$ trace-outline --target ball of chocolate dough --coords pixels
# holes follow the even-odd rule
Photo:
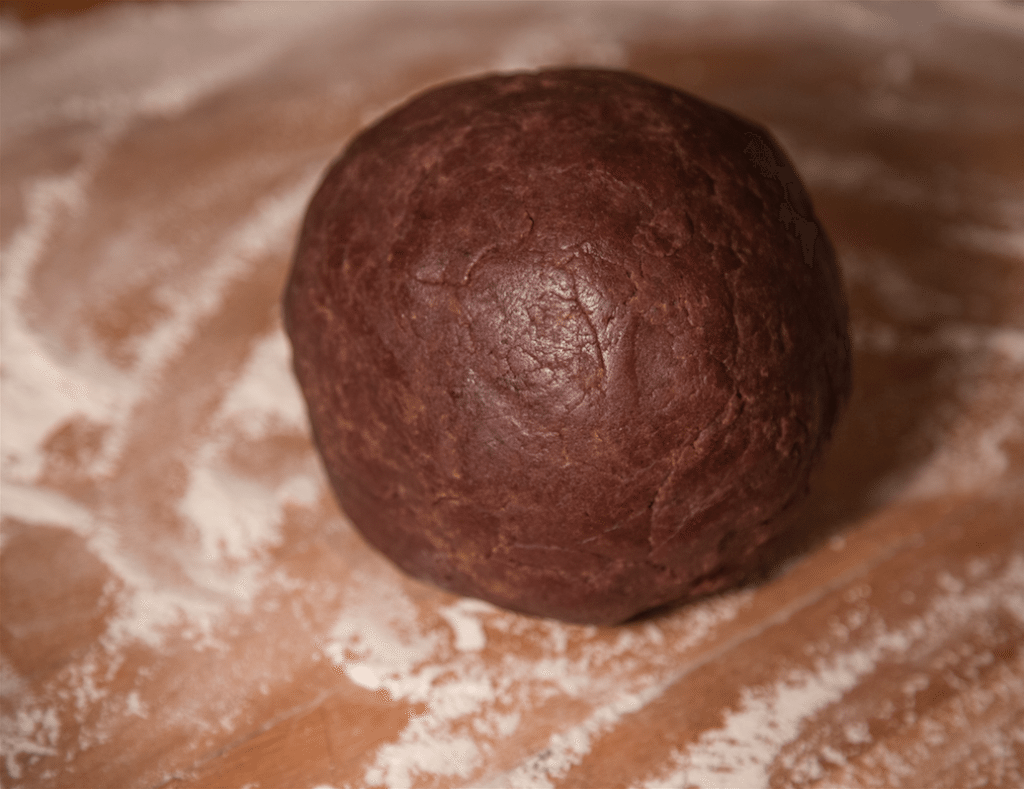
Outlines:
[[[318,448],[341,507],[367,540],[414,577],[518,611],[583,623],[615,624],[660,604],[701,596],[745,581],[765,562],[759,547],[779,530],[779,515],[800,497],[850,388],[847,310],[833,250],[787,157],[764,129],[673,88],[618,71],[574,69],[492,76],[441,86],[417,96],[357,136],[328,170],[308,209],[284,301],[286,325]]]

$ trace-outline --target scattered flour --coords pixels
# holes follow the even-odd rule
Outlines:
[[[276,251],[285,255],[289,253],[295,231],[315,181],[314,173],[305,173],[286,189],[266,197],[256,204],[250,216],[225,234],[197,281],[176,284],[174,288],[167,286],[161,295],[169,313],[152,331],[136,344],[138,361],[130,377],[115,378],[107,386],[117,385],[116,412],[118,418],[110,420],[111,430],[104,447],[94,464],[93,473],[100,475],[108,473],[120,455],[132,423],[130,416],[147,395],[150,387],[171,360],[194,335],[202,320],[220,308],[230,285],[249,273],[262,255]],[[262,403],[276,411],[282,407],[269,402],[279,386],[264,397]],[[291,377],[290,366],[285,366],[287,377]]]
[[[637,711],[660,695],[668,684],[663,682],[651,684],[640,692],[623,694],[610,703],[600,707],[590,714],[582,723],[555,734],[550,738],[548,747],[540,754],[506,774],[480,785],[482,789],[551,789],[556,785],[551,782],[565,776],[572,767],[591,751],[593,739],[614,727],[624,716]]]
[[[901,472],[893,480],[880,483],[879,491],[892,491],[901,498],[927,498],[954,491],[963,493],[981,490],[1002,480],[1010,468],[1010,448],[1024,443],[1024,329],[994,328],[950,322],[940,328],[923,335],[902,336],[888,327],[861,328],[853,333],[855,346],[876,350],[942,358],[960,366],[952,402],[934,410],[929,427],[934,451],[908,474]]]
[[[0,754],[4,756],[6,771],[16,780],[23,776],[18,757],[23,754],[30,756],[42,756],[55,755],[61,731],[61,725],[54,708],[29,693],[20,677],[5,663],[0,663],[0,699],[4,701],[5,712],[0,718]],[[12,715],[8,710],[16,699],[17,705]]]
[[[46,340],[31,330],[22,314],[21,306],[27,295],[31,271],[55,227],[67,213],[83,206],[89,166],[63,177],[42,179],[31,186],[26,197],[26,220],[0,254],[3,309],[0,313],[3,340],[0,388],[3,404],[0,421],[3,481],[30,482],[38,476],[42,466],[42,444],[55,428],[73,414],[82,414],[99,423],[104,423],[114,417],[115,402],[104,383],[112,373],[111,366],[100,363],[90,371],[60,359],[47,347]]]
[[[484,628],[475,614],[494,612],[494,607],[484,602],[472,599],[464,599],[455,604],[440,609],[439,613],[451,626],[455,635],[455,649],[461,652],[476,652],[482,650],[486,644],[486,634]]]
[[[828,656],[820,659],[813,670],[794,670],[770,686],[744,689],[738,707],[728,712],[722,727],[704,732],[692,746],[673,755],[671,764],[640,784],[645,789],[675,789],[694,787],[702,789],[727,789],[738,786],[747,789],[768,789],[771,770],[784,746],[796,738],[813,714],[838,701],[865,676],[873,672],[884,659],[906,660],[911,654],[932,649],[943,643],[947,633],[961,631],[972,619],[992,610],[994,601],[1019,596],[1024,589],[1024,558],[1017,556],[1000,576],[981,584],[964,594],[963,585],[936,597],[925,612],[894,631],[882,629],[872,635],[863,646],[848,651],[824,649]],[[871,739],[865,725],[856,723],[846,726],[846,739],[853,744]],[[818,764],[802,764],[805,777],[816,778]],[[834,763],[842,760],[823,752],[815,756]]]
[[[276,527],[283,517],[283,507],[290,502],[313,506],[319,494],[321,482],[317,467],[312,462],[300,473],[288,477],[273,488],[264,481],[245,477],[227,467],[222,457],[239,438],[254,442],[274,432],[303,433],[306,425],[304,403],[290,373],[290,349],[283,332],[278,328],[257,344],[239,378],[228,392],[210,428],[210,438],[199,450],[191,467],[189,486],[181,500],[180,511],[197,528],[202,556],[214,563],[223,558],[238,560],[250,559],[280,538]]]
[[[752,600],[750,591],[720,597],[690,608],[667,626],[651,623],[621,632],[614,641],[571,641],[596,630],[522,618],[479,601],[463,600],[438,610],[435,618],[418,609],[389,581],[363,573],[346,590],[344,606],[330,638],[316,644],[356,684],[371,690],[386,690],[393,699],[426,706],[424,713],[412,715],[396,741],[380,747],[364,777],[365,786],[409,787],[430,775],[464,779],[487,767],[497,744],[517,733],[524,711],[553,699],[574,700],[592,708],[574,728],[553,735],[545,752],[509,774],[474,780],[474,786],[548,786],[588,752],[591,738],[613,726],[623,715],[638,709],[661,691],[664,678],[675,674],[677,656],[712,635],[717,628],[734,618]],[[504,653],[498,662],[483,652],[489,629],[498,636],[514,631],[539,648],[536,658]],[[655,673],[651,674],[650,657],[654,649],[659,650]]]
[[[5,48],[13,49],[30,41],[40,55],[22,60],[12,57],[5,63],[4,118],[5,134],[29,134],[58,122],[80,121],[105,123],[118,117],[174,117],[227,87],[250,78],[324,26],[356,22],[367,13],[356,4],[306,5],[294,6],[268,3],[251,10],[215,4],[192,10],[165,5],[150,8],[116,7],[91,20],[51,20],[48,25],[29,31],[5,15],[3,23]],[[176,46],[154,48],[171,39]]]
[[[317,172],[297,172],[292,182],[257,202],[239,225],[226,230],[197,281],[167,283],[161,296],[168,312],[138,344],[136,362],[129,370],[115,366],[90,342],[68,349],[27,320],[33,274],[61,226],[88,211],[96,174],[135,124],[146,119],[173,117],[262,65],[323,22],[323,14],[268,8],[268,16],[257,22],[247,10],[209,7],[193,16],[169,8],[145,10],[107,9],[109,24],[95,36],[76,36],[70,22],[9,35],[10,20],[4,19],[4,80],[3,137],[5,145],[58,123],[87,123],[81,160],[64,173],[42,175],[24,186],[23,221],[4,240],[0,281],[2,346],[0,444],[2,455],[1,515],[24,523],[63,527],[79,535],[111,572],[115,607],[98,642],[110,665],[119,665],[126,647],[137,642],[159,650],[169,633],[209,645],[225,612],[251,601],[262,586],[262,553],[280,539],[279,528],[286,505],[308,506],[319,496],[322,480],[314,463],[271,486],[225,467],[221,456],[227,440],[257,441],[271,431],[306,435],[304,411],[291,375],[286,342],[278,329],[258,343],[235,385],[228,390],[209,439],[197,449],[187,492],[179,503],[183,517],[195,527],[196,549],[183,545],[177,560],[192,584],[169,584],[152,573],[146,559],[124,543],[133,522],[109,506],[89,506],[65,493],[36,483],[43,469],[45,443],[59,427],[79,418],[104,428],[102,445],[83,471],[100,480],[116,467],[138,411],[154,384],[203,319],[219,310],[229,286],[269,252],[287,255]],[[70,664],[50,685],[48,699],[17,691],[12,670],[4,667],[3,752],[7,774],[18,780],[27,761],[54,754],[62,727],[78,728],[77,750],[92,748],[108,739],[109,720],[89,718],[108,705],[110,672],[97,673],[94,655]],[[186,34],[169,50],[180,63],[165,63],[146,76],[153,36],[139,35],[138,25],[154,22],[166,32],[207,31],[197,38]],[[54,48],[53,58],[30,58],[32,74],[12,54],[31,36],[37,46]],[[149,706],[137,690],[124,697],[118,711],[132,717],[149,717]],[[110,253],[145,260],[161,250],[110,245]],[[253,36],[262,24],[274,24],[275,36]]]

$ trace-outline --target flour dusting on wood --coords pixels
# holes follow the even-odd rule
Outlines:
[[[905,23],[889,7],[825,6],[803,13],[771,3],[739,8],[715,4],[452,7],[449,11],[354,4],[114,5],[29,26],[5,17],[0,28],[3,63],[0,361],[3,567],[0,735],[4,786],[125,785],[493,786],[692,786],[1018,785],[1024,782],[1024,550],[1019,537],[1024,456],[1024,337],[1020,173],[1001,152],[1024,124],[1020,83],[1011,79],[1024,31],[1020,10],[985,2]],[[788,147],[836,244],[851,298],[857,391],[830,464],[816,482],[805,523],[839,531],[764,584],[616,628],[579,627],[532,619],[442,593],[405,578],[367,547],[337,511],[312,446],[277,306],[302,214],[322,169],[359,126],[431,83],[493,69],[575,63],[634,68],[761,119]],[[281,753],[303,752],[303,773],[272,772],[294,764],[245,756],[284,742]]]

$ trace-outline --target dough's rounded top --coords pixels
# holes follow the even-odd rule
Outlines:
[[[317,441],[342,507],[365,536],[407,571],[443,586],[527,612],[586,622],[617,622],[656,605],[736,584],[758,569],[758,546],[775,533],[778,514],[804,492],[808,475],[848,394],[850,381],[845,302],[833,252],[792,166],[766,130],[686,94],[625,72],[573,69],[486,77],[443,86],[416,97],[356,137],[327,173],[308,211],[285,300],[286,321]]]

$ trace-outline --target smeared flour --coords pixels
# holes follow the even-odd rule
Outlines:
[[[571,768],[590,752],[596,737],[610,730],[625,716],[641,709],[647,703],[657,698],[666,687],[666,683],[651,682],[648,687],[638,692],[622,694],[612,702],[599,707],[581,723],[551,736],[548,746],[544,751],[512,771],[480,786],[490,789],[518,789],[523,786],[532,789],[548,789],[556,785],[552,782],[564,777]]]
[[[6,708],[10,702],[17,701],[17,708],[13,715],[5,713],[0,719],[0,741],[7,771],[14,779],[21,778],[22,772],[18,757],[22,754],[33,756],[57,755],[56,747],[59,737],[61,726],[55,710],[35,697],[25,689],[22,680],[4,663],[0,663],[0,687]]]
[[[44,466],[46,440],[60,427],[81,418],[104,427],[103,444],[82,471],[102,480],[119,462],[138,407],[150,397],[159,377],[206,317],[220,309],[229,283],[248,275],[255,259],[268,252],[290,250],[295,228],[318,172],[299,172],[291,185],[257,200],[245,221],[224,233],[198,281],[171,283],[163,295],[168,314],[135,344],[135,364],[125,370],[88,342],[71,351],[32,323],[27,314],[33,272],[62,224],[88,211],[94,177],[129,131],[148,119],[178,117],[215,92],[248,77],[323,21],[323,14],[298,13],[280,6],[265,6],[262,14],[211,6],[196,15],[167,6],[144,10],[127,7],[102,10],[108,22],[83,35],[72,23],[55,22],[31,32],[4,18],[4,56],[31,41],[54,56],[30,59],[31,76],[16,59],[4,64],[3,129],[5,144],[49,125],[79,121],[91,124],[80,161],[65,174],[46,174],[24,187],[24,221],[4,239],[2,254],[2,472],[2,514],[24,523],[63,527],[81,536],[118,582],[116,609],[99,641],[115,668],[124,649],[137,642],[159,649],[169,631],[210,644],[223,613],[251,600],[260,587],[262,554],[277,541],[284,505],[311,503],[323,485],[315,462],[274,486],[234,473],[219,461],[231,439],[257,440],[271,430],[306,433],[304,407],[291,375],[288,346],[280,328],[261,341],[222,403],[207,440],[197,450],[187,490],[180,503],[181,516],[195,528],[194,546],[185,545],[178,562],[194,584],[170,586],[152,575],[143,557],[125,549],[124,530],[132,527],[111,511],[87,506],[57,490],[35,484]],[[2,749],[11,778],[20,777],[22,759],[55,754],[63,698],[82,716],[106,700],[108,676],[98,675],[87,658],[65,671],[49,699],[23,694],[18,675],[4,663]],[[125,697],[125,714],[144,719],[150,712],[138,692]],[[178,39],[162,63],[146,57],[166,34]],[[83,750],[104,739],[102,722],[79,735],[77,747]],[[147,256],[161,251],[126,247],[121,254]],[[253,35],[270,24],[275,36]]]
[[[654,623],[621,632],[614,642],[587,640],[571,645],[569,639],[594,628],[577,628],[552,621],[532,621],[476,600],[463,600],[438,610],[436,618],[416,608],[400,591],[373,576],[360,574],[346,590],[344,605],[330,639],[316,644],[356,684],[371,690],[386,690],[392,699],[426,706],[424,713],[413,715],[396,742],[381,746],[364,777],[367,786],[409,787],[430,776],[465,779],[488,765],[498,743],[518,732],[524,712],[557,698],[596,707],[571,729],[553,735],[544,754],[508,774],[474,781],[473,785],[501,787],[548,786],[588,752],[590,738],[612,727],[620,718],[656,696],[674,669],[674,656],[702,642],[749,604],[752,592],[738,592],[692,607],[666,626]],[[538,648],[538,658],[505,653],[495,665],[493,656],[482,655],[488,632],[525,634]],[[656,670],[638,670],[641,656],[649,657],[653,649],[661,650]]]
[[[965,585],[951,578],[954,587],[933,599],[926,612],[893,632],[880,626],[865,646],[846,651],[829,648],[828,656],[817,660],[813,670],[793,670],[770,686],[744,689],[738,707],[726,713],[723,727],[704,732],[693,746],[673,754],[670,766],[637,785],[646,789],[668,789],[696,787],[703,789],[768,789],[772,770],[784,746],[796,739],[813,715],[827,706],[840,701],[861,679],[875,671],[883,660],[904,660],[937,647],[950,631],[960,631],[976,617],[992,610],[993,601],[1019,599],[1024,590],[1024,558],[1016,556],[1003,573],[963,594]],[[792,759],[787,773],[794,781],[822,778],[822,762],[836,764],[844,760],[835,750],[804,755],[801,764]],[[871,739],[865,725],[849,724],[846,739],[857,744]]]
[[[282,518],[282,508],[288,501],[312,506],[318,496],[321,483],[312,464],[306,469],[283,480],[274,488],[233,471],[220,458],[240,439],[255,441],[272,432],[302,433],[306,426],[304,405],[290,374],[290,348],[282,331],[278,329],[260,341],[251,354],[239,378],[224,399],[211,425],[210,438],[196,454],[187,490],[181,500],[180,511],[197,530],[202,556],[214,563],[221,559],[245,560],[252,558],[279,538],[275,526]],[[217,583],[214,577],[208,583]]]

